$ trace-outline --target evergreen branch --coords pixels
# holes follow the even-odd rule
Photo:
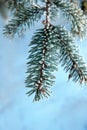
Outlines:
[[[41,17],[44,11],[44,8],[40,8],[32,6],[33,7],[28,8],[30,7],[26,7],[22,9],[21,7],[21,9],[14,18],[10,21],[9,22],[4,28],[4,34],[8,36],[9,37],[14,37],[14,36],[17,32],[18,34],[25,29],[26,29],[26,25],[30,28],[31,25],[35,23],[35,21],[38,21]]]
[[[66,2],[59,0],[52,0],[53,3],[59,8],[60,8],[63,13],[65,17],[67,17],[70,22],[71,22],[71,26],[73,26],[71,28],[72,32],[74,35],[78,35],[83,38],[86,34],[87,30],[86,25],[87,27],[87,20],[86,15],[85,17],[81,9],[80,8],[79,9],[77,5],[72,2]]]
[[[40,19],[44,12],[45,12],[46,19],[42,21],[44,25],[46,26],[42,29],[37,30],[37,31],[33,37],[31,42],[29,46],[31,47],[30,51],[29,52],[27,67],[27,71],[28,75],[25,81],[27,87],[31,89],[26,93],[29,95],[35,94],[34,99],[34,101],[38,101],[42,98],[44,97],[48,97],[50,95],[50,91],[49,89],[52,85],[53,87],[54,79],[55,77],[53,73],[57,68],[58,63],[59,63],[63,66],[65,71],[70,73],[69,74],[68,79],[72,78],[74,82],[85,83],[87,82],[87,68],[82,58],[79,54],[79,52],[77,48],[74,43],[72,36],[68,33],[66,29],[65,29],[61,26],[54,26],[50,24],[50,19],[57,15],[57,9],[61,9],[61,10],[71,23],[71,29],[73,34],[79,34],[82,38],[86,33],[86,19],[83,15],[82,11],[71,1],[72,2],[66,2],[59,0],[41,0],[42,3],[43,1],[46,5],[47,6],[43,7],[38,6],[38,1],[39,0],[34,0],[37,4],[32,4],[33,0],[16,0],[7,0],[8,5],[7,7],[11,9],[9,10],[13,10],[12,13],[13,17],[11,21],[4,27],[4,34],[10,37],[14,37],[17,33],[19,34],[26,29],[26,26],[30,28],[30,26]],[[3,15],[4,10],[3,9],[3,5],[1,9]],[[5,1],[6,3],[6,0],[2,0]],[[11,8],[10,6],[11,3]]]
[[[67,71],[65,72],[69,72],[69,78],[68,76],[69,80],[71,77],[73,80],[73,81],[81,83],[85,82],[83,83],[86,83],[87,81],[87,69],[86,65],[83,60],[81,56],[80,56],[78,51],[77,46],[76,47],[71,36],[70,35],[69,33],[68,35],[67,29],[66,31],[63,27],[59,26],[55,28],[54,34],[51,35],[54,35],[55,39],[55,43],[58,45],[56,45],[59,49],[59,58],[60,58],[59,62],[63,64],[61,65],[65,68],[63,69]]]
[[[37,32],[32,39],[31,44],[30,42],[31,50],[29,52],[29,58],[28,56],[29,62],[26,64],[28,64],[28,68],[27,73],[29,74],[28,77],[27,76],[25,83],[26,81],[26,87],[32,88],[31,89],[27,94],[30,95],[34,93],[35,93],[35,95],[34,100],[37,101],[44,97],[44,96],[47,97],[51,94],[50,93],[49,88],[53,85],[54,79],[55,78],[53,74],[52,75],[53,71],[57,70],[57,64],[58,64],[57,62],[58,58],[57,56],[56,49],[53,45],[51,38],[52,38],[52,26],[49,26],[48,30],[46,27],[43,29],[38,30]]]
[[[49,97],[47,96],[50,95],[50,91],[47,89],[49,88],[53,85],[54,79],[55,78],[52,72],[58,69],[57,68],[58,63],[62,63],[61,64],[64,68],[65,71],[70,73],[69,74],[68,79],[72,78],[74,82],[79,82],[80,84],[84,82],[85,84],[87,81],[87,68],[81,56],[80,56],[76,46],[75,45],[73,41],[73,39],[63,27],[59,26],[54,26],[50,25],[48,29],[46,28],[38,30],[36,34],[34,36],[30,44],[31,48],[29,52],[29,58],[28,56],[29,62],[27,63],[28,65],[28,71],[27,69],[28,76],[26,79],[26,87],[28,87],[32,89],[27,93],[29,96],[35,93],[34,101],[38,101],[45,96],[45,97]]]

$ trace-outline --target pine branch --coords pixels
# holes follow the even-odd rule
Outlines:
[[[86,34],[87,32],[87,28],[86,30],[87,24],[87,20],[83,13],[81,9],[79,8],[78,7],[76,4],[70,2],[66,2],[59,0],[52,0],[53,3],[59,8],[60,8],[66,18],[68,18],[68,19],[71,23],[72,27],[71,28],[72,32],[74,35],[78,35],[83,38]]]
[[[59,49],[59,55],[60,59],[59,62],[63,64],[61,65],[65,68],[63,69],[67,71],[65,72],[69,72],[69,78],[68,76],[69,80],[71,77],[73,80],[73,81],[81,83],[85,82],[83,83],[86,83],[87,81],[87,67],[81,56],[80,56],[76,45],[74,44],[73,39],[67,31],[67,29],[66,31],[63,27],[59,26],[55,28],[55,30],[54,34],[51,35],[54,35],[55,39],[55,43],[56,45]]]
[[[46,28],[38,30],[37,32],[32,39],[31,44],[30,42],[31,50],[29,52],[29,58],[28,56],[29,62],[26,64],[28,64],[28,68],[27,73],[29,74],[25,82],[26,82],[26,87],[28,87],[32,89],[26,94],[30,95],[34,93],[35,93],[34,101],[38,101],[45,96],[46,97],[48,97],[50,94],[49,88],[53,85],[54,79],[55,78],[53,74],[53,71],[57,70],[58,59],[56,51],[56,49],[53,45],[51,40],[50,40],[52,37],[52,28],[54,27],[50,26],[49,27],[48,29]]]
[[[30,27],[32,25],[40,19],[44,12],[45,12],[45,20],[43,20],[44,28],[42,29],[37,30],[33,37],[31,42],[29,46],[31,47],[29,54],[27,66],[27,71],[28,75],[25,81],[27,87],[31,89],[26,93],[29,95],[35,94],[34,99],[34,101],[39,101],[41,98],[49,96],[51,92],[50,91],[50,87],[53,86],[54,81],[55,77],[53,73],[57,68],[58,63],[59,63],[63,66],[65,71],[69,73],[68,79],[72,78],[74,82],[85,83],[87,82],[87,68],[82,58],[79,54],[79,52],[73,41],[73,36],[68,33],[68,31],[61,26],[55,26],[51,24],[51,15],[53,17],[57,15],[57,9],[61,9],[61,10],[71,23],[72,34],[76,34],[75,33],[81,36],[82,38],[86,33],[86,21],[81,10],[72,2],[66,2],[59,0],[40,0],[45,3],[45,7],[42,7],[35,5],[32,4],[33,1],[31,0],[22,1],[16,0],[17,3],[13,4],[13,6],[11,6],[11,9],[14,8],[13,13],[12,13],[14,17],[13,18],[5,27],[4,30],[4,34],[10,37],[14,37],[18,32],[18,35],[22,31],[26,30],[26,27]],[[33,0],[37,3],[38,3],[38,0]],[[7,2],[12,2],[11,0]]]
[[[30,27],[33,23],[34,26],[35,21],[38,21],[41,17],[44,11],[44,8],[40,8],[32,6],[33,7],[28,8],[30,7],[26,7],[20,10],[16,16],[14,16],[14,18],[10,21],[8,22],[10,23],[5,26],[3,31],[5,32],[3,33],[9,37],[14,37],[16,33],[19,33],[25,29],[26,29],[26,24],[30,29]]]
[[[85,84],[87,81],[87,68],[81,56],[80,56],[76,46],[75,45],[73,41],[73,39],[63,27],[59,26],[54,26],[50,25],[49,28],[50,29],[40,29],[34,36],[31,43],[30,44],[31,48],[29,52],[29,56],[28,58],[30,61],[26,64],[28,64],[28,68],[27,73],[29,74],[25,82],[26,82],[26,87],[28,87],[32,89],[27,93],[29,96],[35,93],[35,97],[34,100],[37,101],[46,96],[50,95],[50,91],[47,90],[53,85],[54,80],[53,71],[57,70],[58,61],[60,64],[61,62],[64,69],[67,72],[69,72],[69,79],[72,78],[74,82],[79,82],[80,84],[84,82]]]

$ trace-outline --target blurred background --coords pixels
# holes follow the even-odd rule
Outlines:
[[[25,86],[24,82],[26,77],[26,73],[25,73],[27,68],[26,64],[27,60],[29,47],[28,46],[32,36],[35,31],[35,28],[41,28],[40,23],[36,23],[35,27],[31,27],[31,30],[27,30],[27,31],[24,36],[21,34],[19,38],[18,36],[13,39],[9,39],[4,36],[3,33],[3,25],[7,22],[0,19],[0,130],[87,130],[87,86],[83,85],[84,86],[79,86],[79,84],[75,84],[70,80],[69,82],[67,78],[69,74],[65,74],[65,73],[61,67],[62,66],[58,66],[59,70],[58,72],[55,72],[56,78],[55,84],[52,88],[52,96],[47,99],[42,100],[39,102],[32,102],[33,98],[33,96],[29,97],[25,94],[28,90]],[[86,39],[81,42],[77,37],[76,42],[79,45],[80,53],[83,57],[84,55],[84,59],[87,63],[87,39]],[[64,23],[65,25],[65,20]]]

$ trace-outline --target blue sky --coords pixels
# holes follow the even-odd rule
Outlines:
[[[26,65],[28,54],[28,49],[29,51],[28,45],[35,29],[35,28],[32,27],[30,31],[27,31],[25,36],[19,37],[21,38],[17,37],[16,38],[11,40],[5,37],[2,33],[3,28],[2,27],[4,23],[1,19],[0,24],[0,130],[86,130],[87,122],[87,86],[80,86],[76,84],[71,81],[67,82],[67,75],[59,65],[59,71],[55,72],[56,78],[55,84],[52,88],[52,96],[47,99],[41,100],[43,101],[33,103],[32,101],[32,97],[28,97],[25,93],[27,92],[27,88],[25,88],[25,84],[24,83],[26,75],[25,73],[26,71]],[[86,62],[87,60],[87,41],[85,40],[80,43],[78,39],[76,42],[78,43],[81,55],[83,55]],[[36,28],[40,27],[40,24],[36,24]]]

